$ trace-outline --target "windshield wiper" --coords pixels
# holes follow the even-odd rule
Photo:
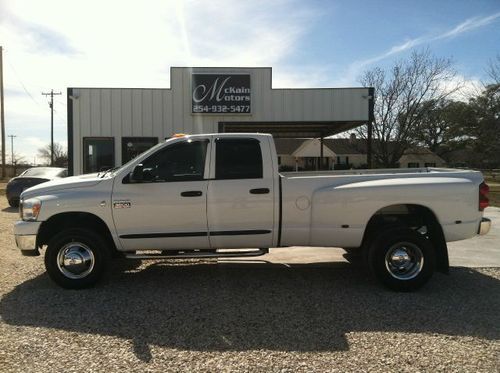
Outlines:
[[[112,172],[120,168],[122,166],[118,166],[111,168],[104,171],[103,172],[101,177],[100,174],[101,176],[101,172],[98,173],[97,176],[98,177],[104,178],[107,174]]]

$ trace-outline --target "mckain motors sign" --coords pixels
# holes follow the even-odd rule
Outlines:
[[[251,99],[250,74],[192,74],[192,112],[197,113],[238,114],[251,112]]]

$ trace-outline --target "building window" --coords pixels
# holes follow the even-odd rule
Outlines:
[[[429,163],[425,163],[425,167],[436,167],[436,163],[435,162],[431,162]]]
[[[340,165],[348,165],[349,163],[349,156],[337,156],[337,161],[336,163]]]
[[[408,164],[408,168],[418,168],[420,167],[418,162],[409,162]]]
[[[254,179],[263,177],[262,155],[259,141],[255,139],[218,139],[216,143],[216,179]]]
[[[158,137],[122,137],[122,164],[126,163],[152,147],[158,143]]]
[[[198,141],[186,141],[170,145],[155,153],[142,162],[143,166],[143,181],[152,182],[198,181],[203,180],[205,166],[205,162],[208,140],[200,140]]]
[[[114,149],[114,138],[102,137],[94,138],[83,138],[83,158],[84,156],[83,169],[83,173],[90,173],[97,172],[109,169],[115,166]]]
[[[278,156],[278,165],[281,165],[281,158],[282,157]]]

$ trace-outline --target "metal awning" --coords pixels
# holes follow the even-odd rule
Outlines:
[[[219,132],[230,132],[234,133],[249,132],[270,133],[277,138],[319,138],[331,136],[367,124],[365,121],[361,122],[357,121],[341,122],[318,122],[305,121],[301,122],[219,122]]]
[[[368,134],[367,141],[367,157],[368,167],[371,168],[372,160],[372,126],[371,122],[361,121],[340,121],[328,122],[316,121],[272,122],[237,122],[219,122],[218,128],[219,132],[244,133],[267,133],[271,134],[276,138],[319,138],[321,143],[320,150],[321,163],[324,156],[323,138],[338,134],[363,125],[367,125],[367,130]],[[372,113],[369,118],[373,118]]]

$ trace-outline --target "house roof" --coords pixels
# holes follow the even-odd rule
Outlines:
[[[324,153],[326,157],[329,151],[337,155],[349,155],[358,154],[363,155],[367,154],[367,141],[363,139],[335,138],[324,139]],[[304,145],[314,139],[306,138],[274,138],[278,155],[293,155],[304,148]],[[432,158],[438,163],[446,163],[443,159],[425,147],[412,147],[414,148],[407,149],[401,158],[405,157],[410,157],[422,160]],[[373,150],[376,151],[377,146],[377,142],[373,140]],[[387,144],[390,148],[391,143]]]
[[[279,155],[292,155],[296,149],[297,150],[307,139],[301,138],[275,138],[274,140],[278,156]]]
[[[293,156],[298,157],[316,157],[320,156],[321,152],[321,145],[320,140],[316,138],[317,139],[308,139],[303,142],[301,146],[294,151]],[[323,157],[336,157],[336,155],[329,147],[324,144],[323,147]]]
[[[324,139],[324,146],[334,153],[337,154],[366,154],[366,141],[359,139],[354,140],[348,139],[337,138],[335,139]],[[305,141],[312,140],[304,138],[299,139],[295,138],[276,138],[274,139],[278,155],[292,155]]]
[[[406,150],[400,160],[404,159],[406,155],[406,157],[411,157],[416,160],[419,160],[423,162],[428,161],[431,159],[435,161],[437,163],[446,163],[442,158],[430,150],[424,147],[415,147]]]
[[[359,139],[335,138],[325,139],[324,144],[337,154],[366,154],[366,141]]]
[[[404,155],[423,155],[434,154],[433,152],[426,148],[422,147],[413,147],[415,148],[410,148],[406,150],[405,149]]]

